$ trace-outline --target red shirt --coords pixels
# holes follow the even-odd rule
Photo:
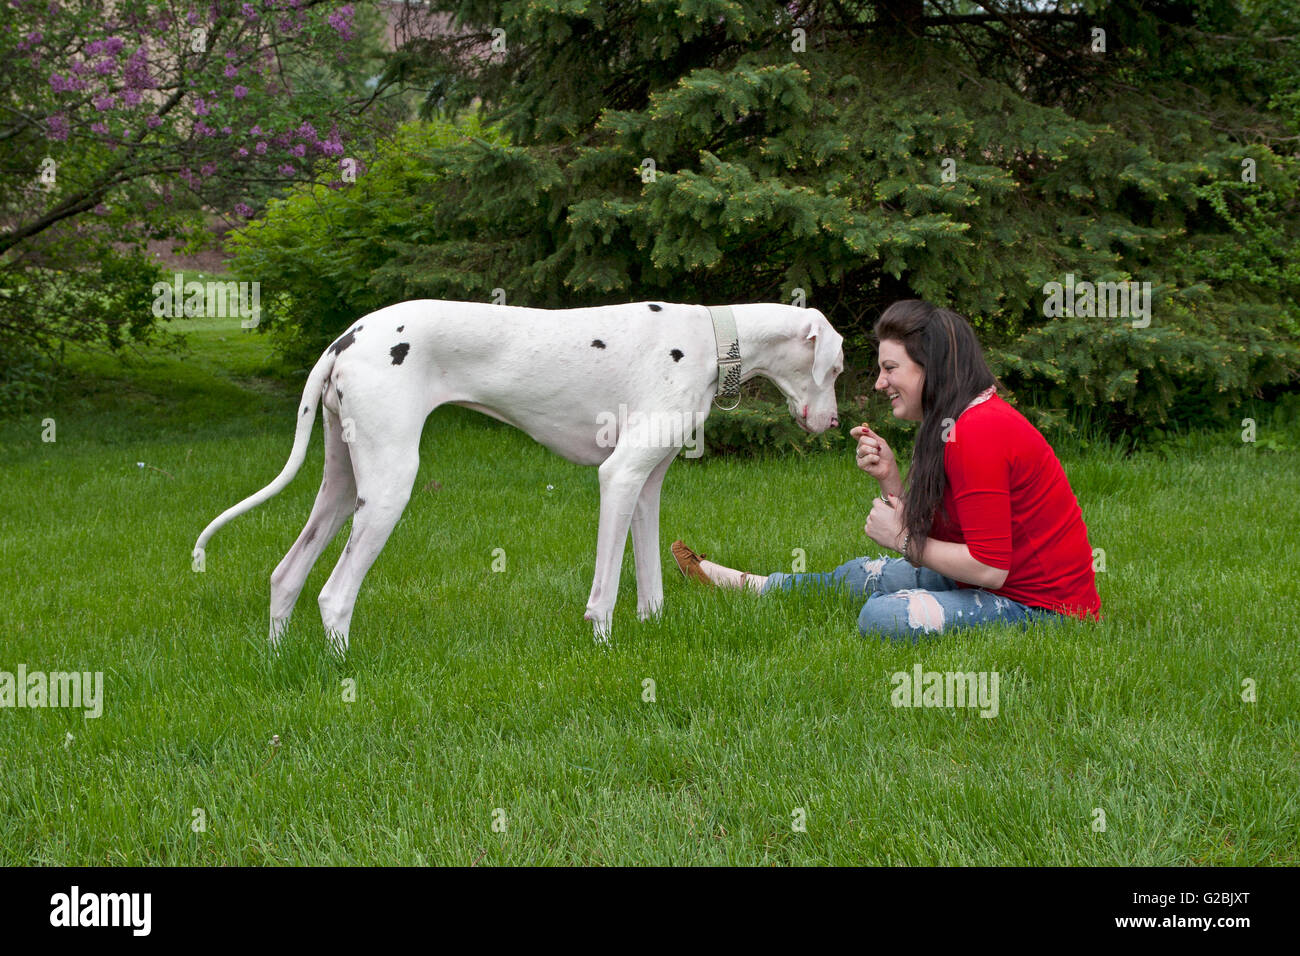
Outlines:
[[[944,464],[947,481],[942,507],[931,528],[931,538],[966,543],[972,556],[985,565],[1009,571],[1003,586],[991,592],[1033,607],[1040,607],[1082,618],[1100,619],[1100,600],[1096,590],[1092,551],[1080,508],[1059,461],[1041,432],[997,395],[964,410],[945,441]]]

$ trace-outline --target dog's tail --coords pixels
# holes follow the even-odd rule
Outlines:
[[[203,531],[198,538],[192,553],[195,570],[202,570],[206,544],[218,530],[230,521],[275,496],[291,482],[304,461],[312,430],[316,409],[321,399],[323,387],[334,367],[336,353],[328,350],[318,361],[309,374],[298,413],[294,443],[288,460],[281,472],[270,484],[217,516]]]

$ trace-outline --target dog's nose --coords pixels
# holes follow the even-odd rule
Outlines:
[[[837,415],[832,415],[830,425],[833,428],[839,426],[839,420]]]

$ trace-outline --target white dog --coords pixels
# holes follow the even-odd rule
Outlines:
[[[555,311],[466,302],[415,299],[363,316],[326,350],[307,378],[290,459],[274,482],[215,518],[199,536],[194,551],[196,569],[203,569],[204,546],[222,525],[275,495],[291,481],[305,458],[317,402],[323,404],[325,457],[324,478],[306,527],[271,576],[270,639],[276,645],[312,566],[349,516],[355,516],[347,546],[318,598],[324,625],[339,652],[346,652],[350,622],[362,581],[408,503],[419,464],[419,440],[427,416],[441,404],[459,404],[507,422],[570,461],[599,466],[600,506],[594,579],[585,614],[599,638],[608,635],[629,526],[633,538],[640,618],[659,612],[663,599],[658,534],[660,488],[666,471],[693,427],[664,427],[664,423],[701,424],[716,395],[738,397],[739,382],[759,374],[776,383],[800,427],[818,434],[838,423],[833,385],[843,366],[842,338],[819,311],[773,303],[718,307],[649,303]]]

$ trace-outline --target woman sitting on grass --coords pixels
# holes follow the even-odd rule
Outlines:
[[[689,579],[724,587],[747,588],[760,593],[796,585],[847,589],[856,597],[867,597],[858,620],[860,631],[897,638],[1004,620],[1024,625],[1033,620],[1061,620],[1065,616],[1099,619],[1100,601],[1095,586],[1092,551],[1076,497],[1051,446],[1029,422],[996,394],[995,382],[973,330],[962,316],[917,299],[892,304],[876,324],[880,373],[874,388],[886,394],[897,419],[920,422],[906,492],[892,448],[865,424],[854,429],[858,467],[878,481],[882,494],[873,501],[864,531],[877,545],[900,552],[903,558],[856,558],[828,573],[755,575],[709,562],[677,540],[671,550]]]

